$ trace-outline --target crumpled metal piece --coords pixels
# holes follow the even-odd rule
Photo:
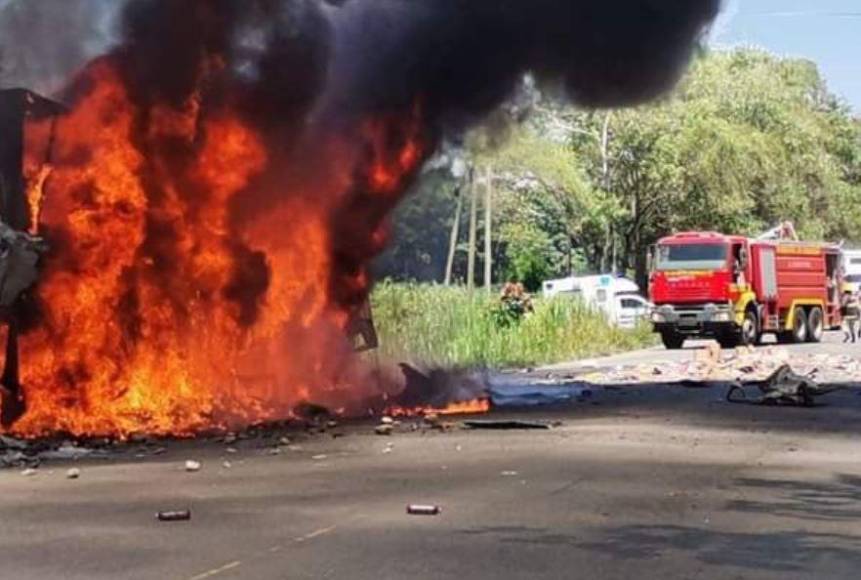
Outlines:
[[[770,405],[784,405],[813,406],[815,397],[824,395],[839,389],[841,387],[822,387],[810,378],[795,373],[789,365],[783,365],[766,380],[746,383],[737,383],[731,386],[727,394],[727,401],[735,403],[749,403]],[[745,390],[745,386],[756,386],[762,394],[758,399],[750,399]]]
[[[0,220],[0,307],[11,307],[22,293],[34,285],[38,279],[38,271],[37,267],[40,256],[48,249],[43,239],[13,229]]]

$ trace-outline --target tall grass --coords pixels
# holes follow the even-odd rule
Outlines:
[[[382,283],[376,287],[372,298],[375,320],[381,342],[381,356],[394,360],[406,360],[433,365],[496,368],[507,366],[529,366],[627,350],[650,344],[654,341],[648,330],[643,328],[631,331],[619,329],[609,325],[601,314],[570,298],[561,298],[549,300],[536,299],[534,313],[508,327],[500,326],[493,314],[499,298],[479,290],[472,293],[461,288],[408,284]]]

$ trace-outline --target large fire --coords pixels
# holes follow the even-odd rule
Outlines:
[[[30,168],[31,230],[43,233],[52,246],[38,291],[41,317],[21,342],[22,380],[26,390],[27,412],[14,426],[15,433],[32,436],[52,432],[124,435],[135,432],[189,434],[202,429],[284,417],[301,400],[324,400],[328,391],[348,388],[357,373],[344,333],[356,301],[368,290],[366,271],[335,272],[337,236],[342,234],[339,214],[354,201],[356,190],[390,210],[426,152],[419,121],[420,109],[361,122],[344,134],[332,131],[316,147],[316,171],[298,171],[279,181],[287,157],[236,110],[229,99],[204,109],[200,90],[181,103],[136,103],[114,60],[103,57],[82,72],[70,110],[55,124],[50,166]],[[384,210],[357,217],[377,222],[367,243],[375,252],[385,241]],[[201,86],[209,70],[219,68],[215,61],[199,74]],[[259,211],[236,211],[252,203],[264,208]]]

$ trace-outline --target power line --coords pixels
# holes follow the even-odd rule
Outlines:
[[[843,18],[861,18],[861,12],[845,11],[822,11],[813,10],[809,11],[783,11],[753,12],[743,13],[738,16],[754,16],[777,17],[797,17],[820,16]]]

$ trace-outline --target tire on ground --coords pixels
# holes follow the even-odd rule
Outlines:
[[[739,344],[745,346],[752,346],[758,344],[760,340],[760,336],[758,318],[756,311],[750,307],[745,313],[745,316],[740,330],[739,331]]]

